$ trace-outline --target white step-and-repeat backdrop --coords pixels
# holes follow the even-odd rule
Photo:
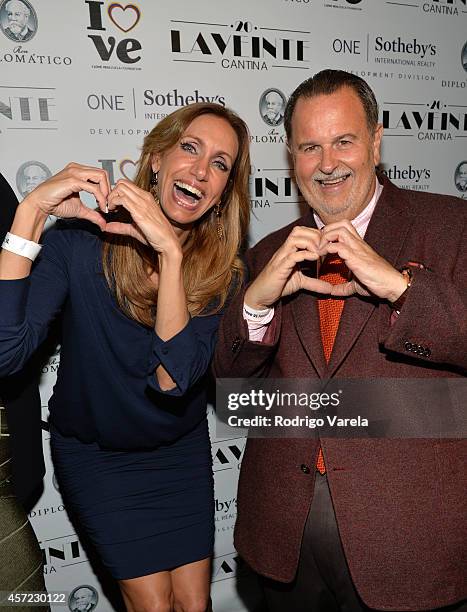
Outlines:
[[[251,129],[251,243],[297,217],[302,206],[293,182],[286,153],[282,113],[285,100],[298,83],[324,67],[347,69],[365,78],[376,91],[385,130],[383,158],[385,172],[400,186],[467,197],[467,0],[315,0],[157,1],[111,2],[107,0],[1,0],[0,5],[0,168],[20,198],[71,160],[107,169],[113,183],[121,177],[132,178],[144,135],[164,116],[184,104],[207,100],[231,107],[245,119]],[[75,589],[85,586],[94,610],[112,610],[111,593],[97,577],[70,521],[56,486],[48,445],[47,408],[60,360],[58,349],[43,369],[42,387],[44,442],[47,466],[44,494],[29,516],[44,552],[44,571],[48,589],[70,592],[69,609],[76,608]],[[216,439],[214,414],[211,409],[217,533],[213,577],[213,599],[215,612],[253,611],[259,598],[233,547],[232,537],[236,514],[236,487],[245,439]],[[268,104],[280,112],[268,113]]]

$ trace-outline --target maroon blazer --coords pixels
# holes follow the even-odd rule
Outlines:
[[[390,325],[391,309],[387,303],[351,296],[346,302],[330,362],[326,365],[321,344],[316,296],[305,290],[277,304],[275,335],[266,343],[250,342],[242,313],[243,293],[232,302],[221,323],[214,367],[217,377],[330,378],[405,378],[464,377],[467,370],[467,205],[461,199],[399,189],[383,177],[383,189],[364,239],[395,267],[400,268],[410,261],[422,262],[429,270],[416,270],[406,301],[396,322]],[[467,444],[465,439],[346,439],[326,438],[321,440],[327,468],[327,475],[342,543],[355,587],[363,601],[372,608],[391,610],[423,610],[451,604],[467,597]],[[235,544],[242,557],[260,574],[285,583],[294,580],[304,527],[313,494],[318,439],[248,439],[240,473]],[[261,241],[246,255],[252,279],[256,276],[287,237],[294,225],[315,227],[312,212]],[[401,409],[410,414],[415,398]]]

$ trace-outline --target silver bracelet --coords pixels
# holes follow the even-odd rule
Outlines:
[[[11,233],[7,232],[1,248],[20,256],[25,257],[33,261],[34,261],[43,247],[39,244]]]

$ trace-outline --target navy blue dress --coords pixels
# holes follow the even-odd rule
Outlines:
[[[49,405],[54,461],[65,502],[87,532],[113,576],[118,579],[131,578],[172,568],[210,556],[213,546],[213,482],[210,448],[206,417],[206,373],[213,353],[220,315],[192,317],[179,334],[164,342],[154,331],[128,318],[118,307],[108,287],[102,268],[102,243],[99,230],[90,224],[78,222],[61,222],[46,237],[42,251],[29,278],[0,282],[0,377],[20,370],[44,339],[53,320],[60,316],[62,329],[61,357],[57,380]],[[172,391],[162,391],[153,372],[161,363],[176,384]]]

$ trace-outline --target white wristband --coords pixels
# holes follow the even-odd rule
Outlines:
[[[42,248],[40,244],[33,242],[8,232],[6,235],[2,245],[2,248],[13,253],[27,258],[34,261]]]
[[[274,308],[269,307],[265,309],[260,310],[252,308],[244,303],[243,308],[243,316],[245,320],[257,323],[264,324],[270,322],[274,313]]]

